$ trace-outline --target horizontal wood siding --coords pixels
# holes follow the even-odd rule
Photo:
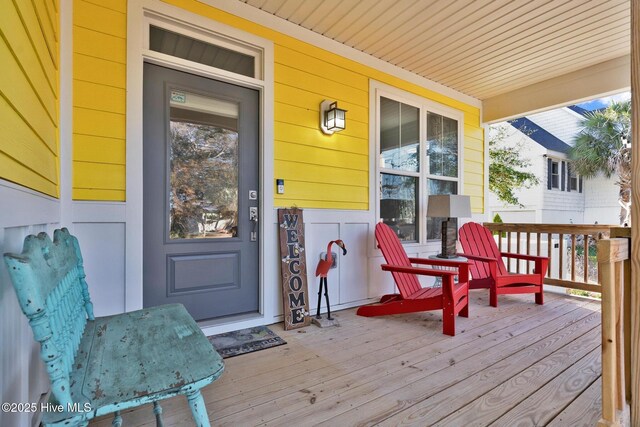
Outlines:
[[[369,208],[369,80],[374,79],[463,111],[465,115],[465,156],[464,191],[472,196],[473,212],[482,212],[484,199],[483,131],[480,126],[479,109],[375,70],[371,68],[192,0],[167,0],[166,2],[195,13],[274,41],[275,46],[274,177],[285,179],[285,195],[275,195],[276,206],[365,210]],[[74,199],[125,200],[125,116],[126,2],[111,1],[103,6],[96,0],[74,0]],[[319,129],[319,103],[325,99],[337,100],[342,108],[347,109],[347,130],[330,136],[323,135]]]
[[[73,199],[79,200],[125,201],[126,98],[126,0],[74,0],[73,21],[73,161]]]
[[[0,14],[0,111],[0,178],[22,185],[55,197],[59,195],[58,131],[59,115],[58,108],[59,86],[59,35],[58,0],[36,0],[30,1],[6,2]]]

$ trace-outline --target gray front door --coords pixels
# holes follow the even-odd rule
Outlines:
[[[258,312],[259,290],[258,196],[259,192],[258,130],[259,126],[259,93],[254,90],[150,64],[144,64],[143,164],[144,216],[143,303],[145,307],[168,303],[183,303],[196,321],[240,314]]]

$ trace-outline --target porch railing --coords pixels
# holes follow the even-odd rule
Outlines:
[[[630,229],[613,225],[551,224],[498,223],[483,224],[493,232],[501,251],[532,255],[548,256],[550,260],[545,280],[546,284],[592,292],[601,292],[601,283],[597,260],[597,242],[603,238],[616,237],[630,237]],[[518,273],[532,271],[533,265],[532,261],[507,260],[507,270]]]
[[[623,238],[602,239],[598,244],[598,262],[602,279],[602,417],[597,426],[629,425],[629,402],[639,397],[632,396],[631,369],[632,358],[631,337],[631,274],[629,243],[629,239]]]

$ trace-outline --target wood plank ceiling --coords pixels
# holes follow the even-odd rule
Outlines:
[[[479,99],[485,99],[625,55],[630,54],[630,0],[337,0],[239,0],[264,11],[427,78]]]

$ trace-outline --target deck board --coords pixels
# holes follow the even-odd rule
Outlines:
[[[311,326],[302,331],[283,331],[281,324],[270,327],[287,341],[287,345],[227,359],[225,373],[218,381],[202,391],[213,425],[245,426],[258,425],[405,425],[488,425],[497,420],[496,425],[512,425],[516,422],[565,425],[562,420],[570,420],[573,424],[582,417],[599,418],[597,385],[599,376],[600,304],[593,301],[549,293],[543,306],[534,305],[531,295],[501,295],[499,308],[489,308],[487,291],[471,291],[470,318],[457,318],[457,336],[449,337],[442,334],[441,312],[429,312],[373,318],[356,317],[354,309],[337,312],[342,327],[321,329]],[[191,425],[189,408],[184,398],[174,398],[162,402],[165,426]],[[155,422],[151,406],[123,413],[124,426],[154,426]],[[95,420],[90,426],[110,427],[111,417]],[[468,423],[470,413],[479,417],[476,423]]]

